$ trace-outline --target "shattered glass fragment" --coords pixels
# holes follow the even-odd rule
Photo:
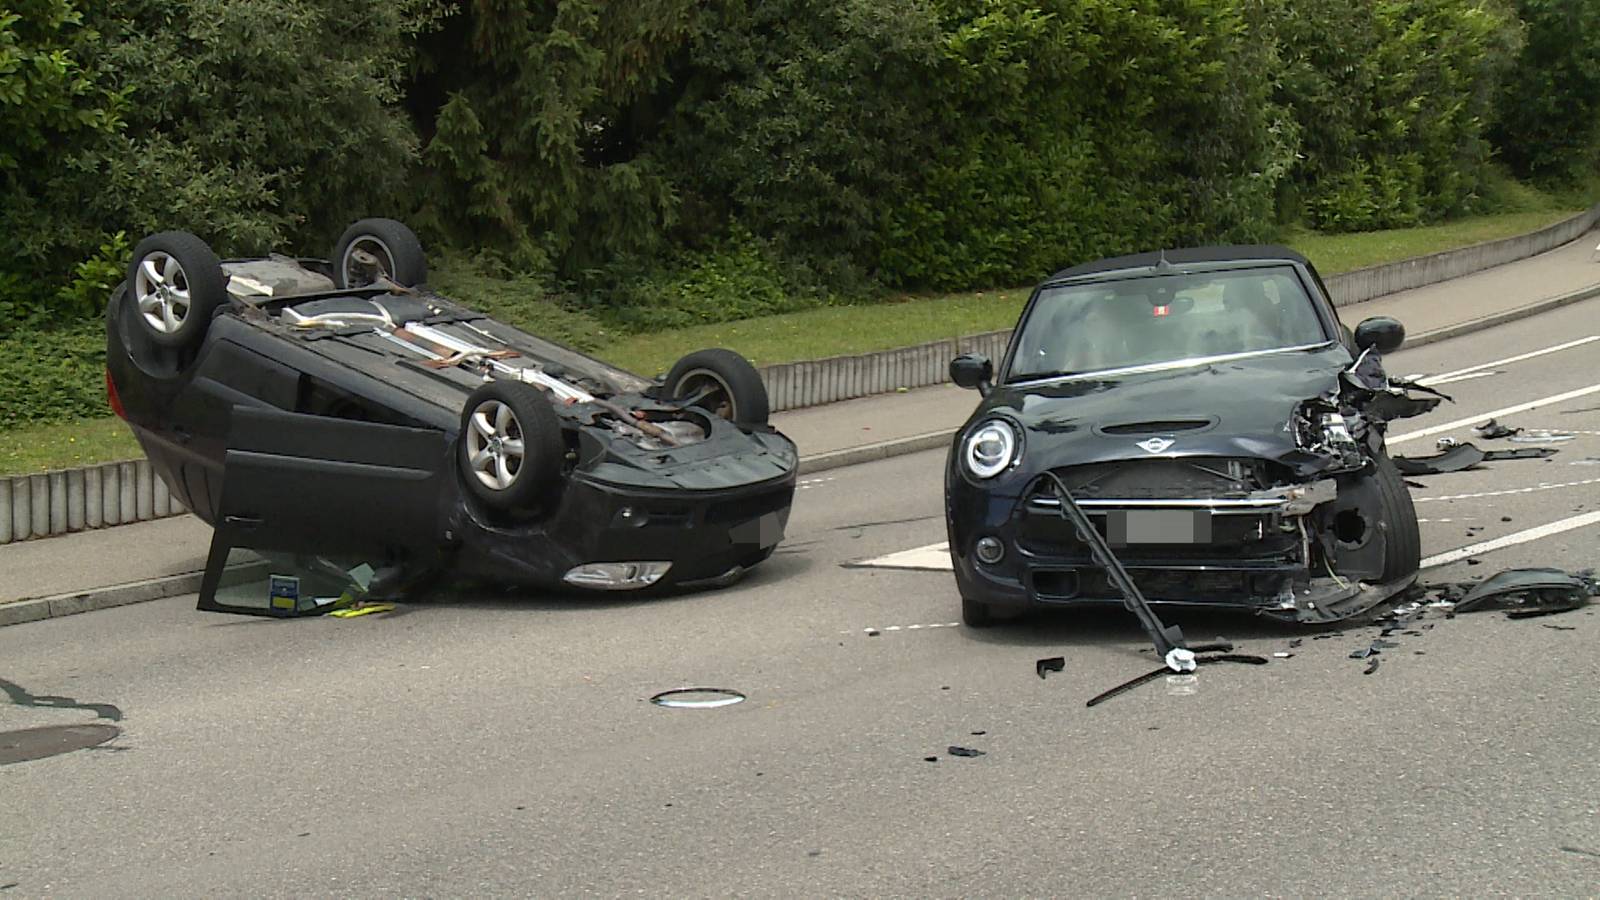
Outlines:
[[[1531,432],[1511,437],[1511,441],[1519,443],[1552,443],[1568,441],[1574,439],[1574,434],[1544,430]]]
[[[1169,674],[1166,679],[1168,695],[1183,696],[1192,695],[1197,692],[1198,684],[1198,676],[1191,674]]]
[[[1286,659],[1294,657],[1295,653],[1288,651],[1278,651],[1273,653],[1273,658]]]

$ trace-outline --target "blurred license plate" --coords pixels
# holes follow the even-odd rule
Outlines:
[[[1178,510],[1112,510],[1107,515],[1107,541],[1114,546],[1122,546],[1146,544],[1184,544],[1209,543],[1211,539],[1211,517],[1208,511]]]
[[[758,518],[741,524],[731,529],[730,535],[734,543],[743,546],[753,546],[764,548],[775,545],[783,539],[783,523],[778,513],[774,512],[765,514]]]

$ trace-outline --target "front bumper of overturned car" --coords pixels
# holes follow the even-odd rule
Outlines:
[[[1147,599],[1156,606],[1237,609],[1305,623],[1337,621],[1364,611],[1406,587],[1412,581],[1373,585],[1311,569],[1310,513],[1315,503],[1327,500],[1332,482],[1261,491],[1247,497],[1196,497],[1153,499],[1088,499],[1078,503],[1103,535],[1112,517],[1138,511],[1192,512],[1208,517],[1211,534],[1191,544],[1125,543],[1112,549]],[[953,568],[962,596],[998,609],[1015,611],[1126,602],[1061,511],[1058,499],[1035,492],[989,493],[957,477],[949,490],[947,521]],[[979,559],[974,546],[984,536],[997,539],[1004,553],[992,564]]]
[[[486,579],[567,591],[594,590],[637,590],[715,582],[734,576],[770,555],[784,535],[795,490],[796,472],[792,467],[786,475],[766,481],[713,490],[667,490],[624,485],[579,477],[570,480],[555,511],[531,524],[497,524],[464,508],[454,528],[454,569]]]

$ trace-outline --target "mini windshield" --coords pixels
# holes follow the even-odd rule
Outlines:
[[[1274,266],[1215,272],[1165,274],[1043,289],[1020,328],[1008,382],[1162,364],[1191,359],[1317,345],[1329,339],[1293,267]]]

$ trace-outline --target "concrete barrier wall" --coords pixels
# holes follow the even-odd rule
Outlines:
[[[185,512],[145,459],[28,476],[0,477],[0,543],[159,518]],[[950,339],[886,351],[769,366],[760,370],[770,395],[773,413],[947,382],[949,360],[963,352],[979,352],[999,363],[1011,334],[1009,330]],[[1342,306],[1454,278],[1542,253],[1576,239],[1600,222],[1600,204],[1583,213],[1534,233],[1333,276],[1326,279],[1336,305]]]
[[[1335,275],[1325,279],[1336,306],[1349,305],[1459,277],[1543,253],[1570,242],[1587,232],[1600,220],[1600,203],[1586,212],[1532,233]]]
[[[176,515],[187,512],[152,469],[149,461],[144,459],[30,475],[0,477],[0,544]]]

